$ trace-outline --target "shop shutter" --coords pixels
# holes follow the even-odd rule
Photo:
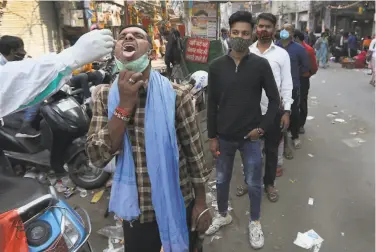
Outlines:
[[[57,22],[56,12],[54,8],[54,1],[35,1],[8,1],[5,9],[3,9],[4,13],[0,25],[0,36],[7,35],[20,36],[23,40],[25,45],[25,49],[30,56],[37,57],[49,52],[56,52],[58,48],[61,44]]]

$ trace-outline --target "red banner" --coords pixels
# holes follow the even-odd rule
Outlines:
[[[210,47],[210,41],[206,39],[196,38],[189,38],[187,42],[187,46],[186,53],[185,57],[187,61],[195,62],[204,64],[208,62],[209,51]]]

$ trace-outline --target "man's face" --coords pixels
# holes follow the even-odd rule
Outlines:
[[[292,38],[293,36],[294,30],[291,24],[285,24],[284,27],[285,30],[289,32],[289,38]]]
[[[8,60],[11,61],[19,61],[23,60],[26,54],[26,51],[25,51],[23,46],[19,47],[18,49],[14,50],[12,48],[10,55],[8,56]]]
[[[260,19],[257,24],[256,31],[257,34],[259,39],[262,40],[271,40],[275,32],[275,28],[273,24],[268,20]]]
[[[192,24],[193,26],[197,26],[198,25],[198,21],[197,18],[192,18]]]
[[[233,24],[230,31],[230,36],[231,38],[235,38],[239,37],[245,39],[251,39],[252,37],[252,28],[250,24],[246,22],[237,22]]]
[[[145,54],[150,51],[150,45],[147,39],[147,33],[140,28],[136,27],[128,27],[123,30],[120,34],[117,42],[115,46],[115,54],[116,58],[123,62],[130,62],[136,60]]]

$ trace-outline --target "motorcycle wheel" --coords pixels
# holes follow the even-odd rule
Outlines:
[[[103,169],[97,168],[89,164],[89,160],[84,151],[82,151],[73,158],[68,164],[68,172],[71,179],[76,185],[82,188],[89,190],[95,189],[104,186],[108,179],[110,178],[111,174],[107,173]]]

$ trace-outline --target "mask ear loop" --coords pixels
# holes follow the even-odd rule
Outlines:
[[[149,60],[151,61],[152,49],[149,49],[146,54],[147,54]]]

